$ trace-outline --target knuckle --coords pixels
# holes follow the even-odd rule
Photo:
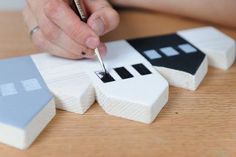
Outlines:
[[[41,27],[41,29],[46,39],[48,39],[50,41],[54,41],[59,37],[59,33],[51,26],[49,24],[47,25],[48,24],[43,24]]]
[[[58,0],[51,0],[47,3],[46,4],[43,9],[44,9],[45,14],[49,16],[50,17],[55,17],[60,11],[60,7],[59,2],[56,1]]]
[[[80,56],[75,55],[72,53],[64,51],[59,51],[61,52],[54,52],[54,55],[69,59],[80,59]]]
[[[36,47],[41,50],[45,50],[45,42],[43,38],[39,36],[33,38],[33,42]]]
[[[70,31],[68,33],[71,38],[75,38],[78,37],[79,33],[80,35],[80,28],[81,30],[80,26],[77,26],[77,28],[73,28],[75,27],[69,29],[68,31]],[[74,24],[74,26],[75,26],[75,25]]]
[[[84,41],[88,33],[87,29],[82,25],[84,24],[76,23],[74,25],[70,25],[74,27],[71,27],[68,31],[68,36],[69,34],[70,38],[75,39],[78,41],[76,42],[83,43],[83,39]]]
[[[42,31],[46,39],[49,39],[47,40],[51,41],[55,39],[55,35],[54,35],[53,31],[49,31],[52,29],[46,29],[42,28]]]
[[[76,55],[71,53],[69,57],[71,59],[76,59],[74,60],[81,59],[84,57],[81,55]]]
[[[82,59],[83,57],[80,53],[66,52],[65,51],[64,56],[65,58],[72,59]]]

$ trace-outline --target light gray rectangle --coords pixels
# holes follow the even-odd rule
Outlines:
[[[157,51],[152,49],[153,50],[147,50],[143,52],[145,55],[146,56],[150,59],[152,60],[162,58],[162,57]]]
[[[183,44],[178,46],[183,52],[188,53],[196,53],[197,51],[198,50],[189,44]]]
[[[166,48],[162,48],[159,50],[165,54],[165,55],[169,57],[179,55],[179,52],[172,47],[164,47]]]

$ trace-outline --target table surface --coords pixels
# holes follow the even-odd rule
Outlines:
[[[40,156],[57,157],[70,156],[68,157],[87,156],[99,156],[103,157],[107,156],[138,157],[155,157],[159,156],[182,157],[228,157],[236,155],[236,63],[230,70],[226,71],[210,68],[208,74],[198,90],[194,92],[174,87],[170,87],[170,98],[168,103],[161,112],[153,123],[149,125],[123,119],[107,115],[96,103],[83,115],[76,114],[63,111],[57,111],[57,115],[39,137],[28,150],[22,151],[0,144],[0,157],[36,157]],[[209,23],[197,21],[176,16],[144,11],[132,10],[120,10],[121,18],[121,23],[118,29],[103,38],[104,41],[107,41],[168,33],[174,32],[178,30],[208,25],[213,25],[225,33],[236,39],[236,30],[229,28]],[[22,55],[31,54],[36,51],[28,37],[20,12],[0,12],[0,58],[5,58]]]

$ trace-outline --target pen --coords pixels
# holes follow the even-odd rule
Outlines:
[[[86,12],[83,10],[85,10],[83,4],[79,2],[81,1],[79,0],[73,0],[75,8],[72,8],[75,10],[77,14],[83,22],[87,23],[87,18],[88,20]],[[99,51],[97,47],[95,50],[96,57],[97,55],[98,60],[100,63],[103,70],[106,75],[107,71],[101,56]]]

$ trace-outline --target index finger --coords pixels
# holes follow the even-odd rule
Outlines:
[[[51,20],[60,28],[70,37],[77,42],[83,45],[86,45],[88,48],[93,49],[97,48],[100,42],[99,38],[95,33],[86,23],[82,22],[79,18],[74,12],[65,2],[58,0],[50,0],[44,9],[46,16]]]

